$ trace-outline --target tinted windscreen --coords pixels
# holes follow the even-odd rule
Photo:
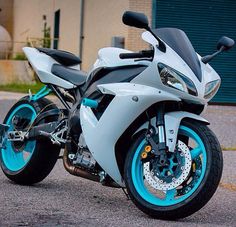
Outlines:
[[[154,34],[160,38],[178,54],[188,65],[199,80],[200,82],[202,79],[202,75],[200,63],[196,53],[190,41],[187,36],[182,30],[174,28],[161,28],[157,29],[153,29]]]

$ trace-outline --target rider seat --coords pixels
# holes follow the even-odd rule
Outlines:
[[[87,78],[87,74],[84,72],[83,71],[70,68],[68,68],[62,65],[57,64],[53,64],[51,71],[53,74],[65,80],[70,82],[75,85],[79,86],[84,84],[85,83]]]

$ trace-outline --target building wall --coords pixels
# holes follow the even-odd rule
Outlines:
[[[13,0],[0,0],[0,25],[2,25],[9,33],[12,37],[13,25]]]
[[[59,49],[64,49],[77,55],[79,54],[79,44],[80,22],[80,0],[71,0],[67,1],[63,0],[54,0],[54,12],[60,9],[60,36]],[[54,23],[54,19],[51,23],[53,29]],[[54,14],[53,17],[54,18]]]
[[[14,15],[13,24],[14,28],[13,33],[13,40],[16,42],[26,42],[28,37],[33,37],[42,38],[43,36],[43,27],[44,23],[43,19],[43,15],[47,15],[47,21],[49,21],[49,26],[54,16],[50,14],[53,12],[53,1],[51,0],[44,1],[36,0],[30,0],[32,1],[24,0],[16,0],[15,2],[14,0],[13,11]],[[14,46],[13,51],[16,52],[21,52],[21,48],[26,44],[22,43],[15,43]]]
[[[84,17],[84,31],[83,54],[82,58],[83,62],[82,68],[87,71],[95,61],[97,57],[97,53],[100,48],[107,47],[111,45],[111,36],[124,36],[126,41],[128,35],[128,31],[126,26],[122,22],[122,16],[123,12],[129,8],[129,0],[101,0],[97,1],[91,0],[85,0]]]
[[[122,23],[122,16],[124,11],[128,10],[132,10],[146,13],[149,18],[151,18],[151,0],[142,1],[142,0],[99,0],[84,0],[84,38],[83,40],[82,69],[88,71],[91,66],[95,61],[97,57],[97,53],[100,48],[110,46],[111,44],[111,38],[114,36],[123,36],[125,39],[125,48],[132,50],[139,50],[147,47],[141,39],[141,30],[129,27]],[[79,56],[80,32],[80,6],[81,0],[29,0],[14,0],[14,26],[13,37],[14,41],[26,41],[28,37],[32,37],[43,38],[43,28],[44,26],[43,15],[46,15],[47,19],[47,23],[51,28],[51,36],[53,39],[54,29],[54,13],[60,8],[60,32],[59,49],[67,50]],[[20,52],[23,44],[18,45],[14,45],[14,52]]]
[[[74,53],[78,55],[79,47],[79,41],[78,39],[80,19],[79,14],[80,5],[80,1],[76,0],[69,0],[70,4],[68,4],[68,1],[60,0],[30,0],[32,1],[24,0],[15,0],[14,3],[14,41],[26,41],[30,37],[42,38],[44,25],[43,15],[47,15],[46,16],[47,25],[51,27],[51,38],[53,38],[54,30],[54,13],[60,8],[60,36],[59,49],[65,49]],[[14,47],[16,52],[20,51],[20,45]]]
[[[133,51],[138,51],[142,49],[148,48],[148,46],[146,42],[145,42],[141,39],[141,35],[145,30],[132,27],[129,27],[128,30],[128,35],[126,44],[126,48]],[[143,12],[147,16],[151,27],[152,13],[152,0],[148,0],[142,1],[144,0],[129,0],[129,9],[130,11]]]
[[[87,71],[95,61],[97,57],[97,53],[100,48],[110,46],[111,44],[111,38],[114,36],[121,36],[125,38],[125,48],[130,50],[137,51],[147,48],[148,46],[141,38],[141,33],[145,30],[134,28],[128,27],[122,23],[122,16],[124,11],[128,10],[141,12],[145,13],[148,17],[151,24],[152,10],[152,0],[118,0],[100,0],[98,5],[98,1],[92,0],[85,0],[84,19],[84,43],[83,54],[82,58],[83,62],[82,68]]]
[[[27,83],[27,84],[31,83],[35,83],[34,74],[34,73],[31,69],[27,61],[7,60],[0,60],[0,85],[10,84],[15,83]]]

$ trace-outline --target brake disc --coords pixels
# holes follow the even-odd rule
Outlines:
[[[183,183],[189,175],[191,168],[192,161],[190,151],[187,145],[181,141],[178,141],[178,151],[175,152],[180,152],[180,155],[183,161],[182,160],[181,167],[181,171],[182,172],[177,175],[173,176],[170,182],[166,182],[165,177],[163,177],[159,174],[156,174],[153,170],[152,166],[150,162],[147,162],[143,164],[143,170],[145,178],[149,185],[154,188],[158,190],[164,191],[173,189],[177,187]]]

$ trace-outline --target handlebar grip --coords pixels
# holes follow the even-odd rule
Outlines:
[[[118,56],[122,59],[137,58],[146,58],[144,57],[148,58],[153,57],[154,51],[152,50],[144,50],[142,51],[141,51],[137,53],[122,53]]]
[[[122,59],[136,58],[140,58],[143,56],[139,53],[122,53],[118,56]]]

